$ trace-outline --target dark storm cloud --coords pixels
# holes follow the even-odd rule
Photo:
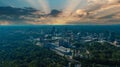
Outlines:
[[[13,24],[22,24],[23,23],[24,25],[25,21],[32,21],[32,20],[28,18],[34,17],[34,14],[31,13],[38,11],[32,8],[20,8],[6,7],[0,7],[0,20],[1,24],[3,22],[9,22]]]

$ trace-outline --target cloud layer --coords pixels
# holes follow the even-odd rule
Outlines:
[[[31,0],[27,0],[25,1],[33,6],[31,7],[37,8],[37,10],[32,8],[23,8],[23,9],[11,7],[0,7],[0,25],[15,24],[120,24],[120,0],[87,0],[83,1],[85,2],[84,7],[83,5],[81,9],[82,0],[73,0],[69,1],[69,0],[68,1],[64,7],[64,9],[60,10],[56,10],[55,12],[51,13],[50,12],[51,8],[49,8],[49,4],[47,0],[35,0],[37,1]],[[12,2],[11,5],[13,5]],[[39,7],[38,5],[39,3]]]

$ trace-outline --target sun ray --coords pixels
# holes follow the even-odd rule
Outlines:
[[[50,11],[49,5],[47,0],[38,0],[39,3],[45,13],[48,14]]]
[[[37,7],[38,7],[36,2],[33,0],[26,0],[32,7],[38,9]]]
[[[35,0],[37,1],[33,0],[27,0],[28,3],[32,5],[32,7],[33,7],[42,11],[47,14],[48,12],[49,14],[50,10],[48,2],[45,0]]]
[[[79,4],[80,4],[81,0],[72,0],[70,1],[68,0],[67,5],[65,8],[64,10],[63,8],[63,14],[66,15],[67,13],[68,17],[76,8]]]

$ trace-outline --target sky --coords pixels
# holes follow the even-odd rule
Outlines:
[[[31,1],[29,0],[0,0],[0,6],[9,6],[22,7],[29,7],[34,6],[32,5],[27,1]],[[64,6],[67,1],[68,0],[46,0],[48,3],[51,9],[60,9],[64,8]],[[36,7],[40,5],[40,3],[36,3],[37,6]],[[34,0],[32,1],[37,2],[39,0]],[[43,1],[45,0],[40,0]]]
[[[48,6],[50,10],[55,9],[62,10],[66,8],[66,6],[73,6],[79,8],[81,8],[87,4],[87,2],[86,4],[87,0],[0,0],[0,6],[10,6],[23,8],[24,7],[31,7],[39,9],[43,9],[42,8],[43,5],[40,4],[44,4],[44,6]],[[78,5],[80,6],[77,6]]]
[[[3,18],[3,16],[1,16],[0,17],[0,25],[9,24],[119,24],[120,22],[120,0],[0,0],[0,5],[1,7],[5,6],[9,6],[17,8],[31,7],[41,11],[45,13],[45,14],[49,14],[51,11],[51,10],[55,9],[60,11],[63,13],[61,13],[56,17],[51,16],[39,18],[37,17],[38,18],[28,16],[24,16],[24,18],[25,20],[21,19],[21,22],[20,19],[19,20],[19,22],[17,21],[6,20],[8,19],[9,18],[13,18],[14,20],[13,16],[6,15],[5,17],[7,18],[7,19],[1,19],[1,17]],[[34,13],[38,13],[37,16],[40,12],[36,12]],[[20,18],[22,17],[23,18],[20,14],[19,18]],[[31,22],[30,19],[33,19]]]

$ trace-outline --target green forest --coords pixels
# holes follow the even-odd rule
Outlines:
[[[2,43],[1,41],[0,46],[0,67],[63,67],[67,64],[67,60],[63,57],[60,56],[56,54],[52,51],[48,50],[50,49],[44,49],[46,48],[39,47],[28,42],[24,42],[24,41],[22,42],[12,42],[8,44],[6,41],[6,43]]]
[[[78,48],[74,50],[76,50],[81,52],[82,57],[80,56],[74,57],[75,59],[81,62],[83,67],[120,67],[120,47],[117,47],[111,44],[106,42],[102,43],[96,42],[88,42],[90,43],[85,43],[83,44],[79,43],[73,44]],[[86,50],[90,52],[88,54],[86,51]]]

